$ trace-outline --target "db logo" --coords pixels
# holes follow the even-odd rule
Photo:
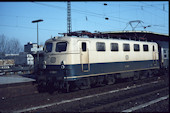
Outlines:
[[[125,57],[126,60],[129,60],[129,56],[127,54]]]

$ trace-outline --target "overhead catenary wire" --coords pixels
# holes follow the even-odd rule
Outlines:
[[[37,18],[41,18],[43,17],[33,17],[34,16],[30,17],[32,16],[27,16],[15,15],[5,15],[7,14],[3,15],[5,14],[0,14],[0,16],[12,17],[19,18],[32,18],[33,19]],[[55,18],[44,17],[43,18],[47,19],[54,20],[59,20],[59,18]]]
[[[83,14],[87,14],[91,16],[97,16],[101,17],[104,15],[102,14],[97,13],[86,11],[74,9],[71,10],[79,12]],[[53,5],[46,4],[37,2],[31,2],[33,3],[46,6],[60,9],[61,10],[65,9],[66,11],[67,9],[68,8],[64,7]],[[124,21],[120,21],[125,23],[127,22],[127,19],[125,19],[118,17],[112,16],[108,16],[111,17],[124,20]],[[134,6],[138,7],[142,5],[128,5],[130,6]],[[17,16],[20,17],[29,18],[31,17],[21,16]],[[109,6],[113,6],[113,4],[109,4],[108,6],[107,4],[107,8]],[[56,18],[47,18],[50,19],[58,19]],[[124,4],[123,4],[123,6],[129,6]],[[121,20],[113,20],[115,21],[119,21]],[[161,4],[156,4],[159,5]],[[38,17],[33,17],[36,18]],[[122,4],[121,5],[122,7]]]
[[[85,14],[87,18],[86,17],[86,21],[88,20],[88,22],[92,22],[93,21],[89,21],[90,19],[89,15],[90,16],[99,17],[104,19],[106,18],[103,18],[103,14],[96,12],[98,13],[90,11],[86,11],[78,9],[73,8],[72,11],[80,14]],[[126,23],[130,20],[128,19],[122,18],[114,16],[107,16],[109,17],[105,17],[109,19],[106,21],[115,21],[119,22]],[[55,5],[45,4],[41,2],[39,3],[40,2],[36,3],[38,2],[33,2],[33,3],[37,4],[41,5],[39,4],[49,7],[51,7],[63,10],[63,9],[66,10],[68,9],[65,7]],[[156,16],[156,14],[149,12],[144,7],[144,11],[145,11],[151,14],[151,15],[155,15]],[[26,18],[30,18],[32,17],[20,16],[16,16],[16,18],[21,18],[19,17]],[[109,6],[110,8],[112,4],[107,3],[107,7]],[[107,22],[101,22],[102,23],[97,23],[103,25]],[[148,5],[143,6],[145,7],[151,7],[150,4]],[[140,6],[142,5],[136,5],[136,6],[134,5],[135,8]],[[57,18],[47,18],[50,19],[59,19]],[[122,5],[122,4],[119,6],[125,6],[127,5]],[[162,4],[157,4],[157,6],[160,5]],[[162,17],[158,15],[157,15],[157,16]],[[122,12],[123,11],[119,12],[122,13]],[[102,3],[101,5],[103,5]],[[106,12],[105,14],[107,14]],[[35,18],[34,16],[33,18]],[[113,26],[114,28],[114,25]]]
[[[0,26],[9,27],[18,28],[31,29],[38,29],[36,28],[23,26],[20,26],[16,25],[18,26],[12,25],[10,25],[0,24]],[[52,29],[49,29],[39,28],[39,30],[54,31],[60,31],[62,30],[57,29],[59,30],[55,29],[56,30]],[[63,32],[64,31],[62,31],[62,32]]]
[[[160,4],[164,6],[163,7],[162,9],[151,4],[151,5],[147,3],[140,1],[141,2],[144,4],[149,5],[147,6],[153,7],[167,13],[169,12],[165,10],[165,6],[166,5]]]
[[[10,27],[17,28],[31,29],[35,29],[37,28],[33,28],[24,26],[18,26],[18,24],[16,25],[8,25],[0,24],[0,26]],[[26,18],[26,16],[10,15],[0,15],[1,16],[7,16],[21,18]],[[59,31],[56,29],[57,30],[45,29],[41,29],[40,27],[40,30],[44,30],[53,31]],[[89,20],[87,16],[86,17],[87,21],[90,22],[94,23],[96,21]],[[98,25],[102,25],[103,27],[104,23],[100,22],[101,23],[97,22]],[[113,26],[109,24],[108,26],[107,24],[108,27],[113,28]],[[34,17],[29,17],[32,18],[36,18]],[[76,19],[78,18],[74,18],[72,19]],[[110,19],[111,21],[113,20],[111,19]],[[36,17],[39,18],[41,17]]]
[[[82,14],[86,14],[90,16],[100,17],[103,18],[103,14],[99,14],[97,13],[84,11],[75,9],[72,9],[72,11],[77,12]],[[116,21],[124,23],[126,23],[126,21],[121,21],[120,19],[122,18],[116,17],[110,16],[114,18],[114,19],[110,19],[107,17],[105,17],[105,20]],[[55,6],[57,5],[53,6],[55,5],[47,5],[42,3],[38,3],[38,4],[50,7],[57,8],[61,8],[61,7]],[[66,8],[62,7],[63,10],[64,8],[66,11]],[[117,18],[119,20],[116,20]],[[33,3],[35,3],[34,1]],[[74,18],[73,17],[73,19],[74,19]],[[115,18],[116,18],[116,19],[115,19]]]
[[[144,9],[143,11],[146,13],[153,15],[157,17],[161,17],[156,19],[161,19],[162,17],[161,16],[151,12]],[[162,27],[167,27],[168,24],[163,24],[165,25],[156,25]],[[149,24],[150,24],[152,23],[146,22],[144,23]]]
[[[156,3],[152,4],[145,3],[142,1],[135,1],[138,2],[146,4],[144,5],[133,5],[125,4],[121,4],[122,7],[137,7],[135,8],[143,6],[144,7],[154,7],[159,9],[162,10],[162,9],[157,7],[157,6],[161,6],[166,7],[164,6],[169,4],[164,4],[160,3],[162,4],[158,3],[160,4],[154,4]],[[109,3],[107,2],[104,3],[110,4],[107,6],[113,7],[111,6],[115,6],[116,3],[116,5],[117,5],[116,2],[117,1],[113,2],[112,3],[115,3],[115,4],[112,4],[111,3],[110,1]],[[100,2],[95,2],[101,5],[103,4],[103,2],[99,3]],[[132,2],[127,2],[130,3]],[[118,3],[119,2],[117,2],[117,3]]]
[[[75,12],[76,12],[80,14],[86,14],[86,15],[98,17],[103,18],[103,14],[92,12],[81,10],[72,8],[72,11]],[[118,21],[119,23],[119,21],[125,23],[128,21],[122,18],[117,17],[113,16],[109,16],[115,19],[112,19],[112,21]],[[50,7],[57,8],[57,9],[62,7],[61,6],[51,5],[42,3],[32,2],[34,3],[45,6]],[[63,9],[67,10],[67,8],[63,7],[61,8]],[[121,19],[123,20],[121,21],[120,19]],[[116,20],[117,19],[119,20]]]
[[[94,16],[98,17],[103,18],[103,14],[96,13],[87,11],[80,10],[72,8],[72,11],[76,12],[80,14],[86,14],[90,16]],[[126,22],[129,21],[129,20],[118,17],[113,16],[109,16],[109,17],[110,18],[106,17],[105,18],[107,21],[108,19],[112,21],[116,21],[124,23],[128,23]],[[68,10],[64,7],[53,5],[51,5],[42,3],[32,2],[40,5],[42,5],[55,8],[60,8],[61,10],[61,8],[66,10]],[[137,4],[136,6],[138,6]],[[110,19],[111,18],[113,19]]]

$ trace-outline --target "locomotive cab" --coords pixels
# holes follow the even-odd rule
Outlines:
[[[65,68],[64,65],[67,61],[67,57],[66,59],[68,48],[68,42],[63,39],[63,37],[60,41],[60,37],[56,37],[51,39],[50,39],[46,41],[44,48],[44,58],[43,65],[38,74],[38,81],[39,85],[44,86],[55,86],[60,87],[62,88],[64,84],[63,85],[64,77],[66,74]]]

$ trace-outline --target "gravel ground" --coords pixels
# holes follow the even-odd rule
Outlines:
[[[141,109],[134,111],[137,112],[169,112],[169,97],[168,99],[160,101],[160,102],[153,104]]]
[[[143,98],[136,99],[135,101],[131,101],[127,103],[123,103],[125,104],[123,105],[122,106],[117,108],[118,109],[114,109],[115,112],[122,111],[129,109],[133,107],[136,107],[147,103],[157,99],[165,96],[168,95],[169,90],[165,91],[163,91],[147,96],[146,96]],[[131,111],[133,112],[137,112],[140,111],[141,112],[145,112],[145,111],[147,107],[143,107],[145,108],[141,108],[135,111]],[[148,112],[153,112],[155,111],[150,109]],[[158,102],[154,104],[158,104],[161,102]],[[169,107],[167,106],[166,106],[164,107]],[[161,110],[164,111],[164,109]]]

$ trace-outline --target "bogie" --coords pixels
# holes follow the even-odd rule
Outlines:
[[[134,75],[133,80],[135,81],[140,79],[140,74],[137,70],[135,73],[134,71]]]
[[[115,83],[116,79],[115,78],[115,74],[110,74],[106,75],[107,77],[107,83],[108,85],[113,84]]]

